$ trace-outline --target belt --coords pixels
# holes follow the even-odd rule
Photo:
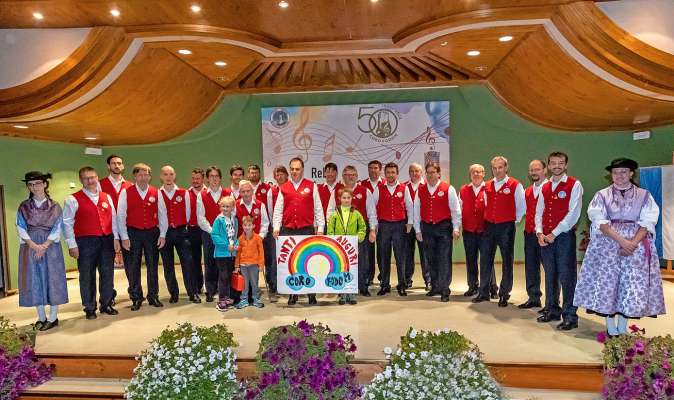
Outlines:
[[[181,225],[179,226],[171,227],[170,225],[169,229],[171,229],[182,230],[186,228],[188,226],[186,225]]]
[[[428,222],[422,221],[422,223],[430,225],[437,225],[443,223],[448,223],[452,221],[449,219],[443,219],[443,220],[435,222],[431,221],[432,222]]]
[[[392,223],[390,224],[396,223],[400,223],[407,222],[407,220],[403,219],[401,220],[393,221],[389,221],[385,220],[379,221],[380,225],[382,223]]]
[[[636,223],[636,221],[620,219],[614,219],[610,220],[610,222],[615,224],[620,223]]]

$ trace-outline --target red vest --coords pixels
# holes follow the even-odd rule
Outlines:
[[[111,198],[115,208],[116,209],[118,205],[119,194],[121,190],[126,189],[133,185],[131,182],[125,181],[121,183],[119,191],[116,190],[108,176],[107,177],[99,181],[100,186],[102,191],[108,194]]]
[[[227,196],[226,191],[228,190],[223,188],[220,196],[216,202],[206,188],[201,194],[203,204],[205,212],[205,216],[211,226],[212,226],[214,221],[221,212],[218,203],[219,200]]]
[[[74,229],[75,237],[94,236],[101,236],[113,234],[112,227],[112,208],[109,202],[106,192],[99,192],[98,204],[94,204],[88,196],[81,190],[73,194],[78,203],[78,208],[75,215]]]
[[[411,181],[408,181],[406,184],[410,193],[411,198],[413,202],[415,201],[417,193],[414,189]],[[420,181],[419,185],[421,185],[423,183]],[[419,188],[419,186],[416,187]]]
[[[502,185],[498,191],[495,190],[494,178],[485,184],[485,191],[487,198],[487,206],[485,210],[485,220],[492,223],[496,223],[511,222],[516,220],[516,212],[515,191],[519,183],[516,179],[509,177],[507,182]]]
[[[327,184],[323,183],[318,185],[317,186],[323,210],[324,218],[326,218],[328,203],[332,193],[329,188]],[[340,182],[336,182],[334,189],[335,201],[339,203],[338,194],[340,189],[345,186]],[[336,202],[336,207],[338,204]]]
[[[421,184],[418,188],[418,201],[420,201],[420,214],[422,222],[432,224],[436,224],[445,221],[451,220],[451,211],[448,198],[449,184],[441,180],[432,196],[429,190],[427,184]]]
[[[169,199],[166,193],[162,189],[160,191],[166,206],[167,214],[168,226],[172,228],[187,225],[186,208],[186,203],[185,198],[189,195],[185,189],[176,188],[172,199]],[[193,206],[191,202],[191,208],[196,208],[196,204]]]
[[[280,186],[280,191],[283,195],[284,203],[282,222],[282,226],[291,229],[296,229],[310,227],[314,227],[314,210],[313,191],[314,183],[307,179],[303,179],[296,191],[290,180]]]
[[[359,211],[367,223],[369,223],[367,216],[367,210],[366,203],[368,194],[368,190],[363,185],[357,184],[353,189],[352,206]],[[335,205],[338,208],[340,204],[339,199],[335,199],[336,202]]]
[[[257,187],[254,194],[255,198],[259,201],[266,205],[267,199],[267,194],[271,187],[268,183],[260,182]]]
[[[480,233],[484,231],[485,194],[484,186],[480,188],[477,195],[474,193],[472,184],[466,184],[461,187],[459,195],[462,203],[462,222],[463,230],[474,233]]]
[[[530,185],[525,191],[526,208],[525,222],[525,226],[524,231],[527,233],[535,233],[535,215],[538,197],[534,195],[533,188],[534,190],[534,185]]]
[[[405,204],[405,193],[406,185],[402,183],[398,184],[395,189],[393,195],[389,191],[387,185],[383,183],[378,184],[379,198],[376,206],[378,219],[379,221],[396,222],[404,220],[407,221],[407,216]]]
[[[189,226],[194,227],[198,226],[197,217],[197,199],[198,193],[192,187],[188,190],[190,198],[190,213]],[[199,192],[205,193],[206,191],[206,187]]]
[[[269,212],[270,216],[273,216],[276,203],[280,190],[278,185],[272,185],[270,189],[272,193],[272,205],[271,203],[272,208]]]
[[[364,186],[365,188],[371,192],[374,192],[374,188],[371,183],[368,176],[368,178],[364,179],[365,180],[360,181],[360,184]],[[379,181],[380,184],[385,181],[380,178]]]
[[[253,199],[253,202],[250,213],[248,211],[244,204],[241,198],[236,201],[236,216],[238,220],[238,237],[243,233],[243,217],[247,216],[251,216],[254,221],[254,227],[253,231],[257,234],[260,234],[261,220],[262,204],[259,200]]]
[[[148,188],[145,199],[141,199],[140,195],[135,184],[132,186],[126,189],[127,213],[126,223],[128,227],[132,227],[138,229],[150,229],[158,226],[158,205],[157,201],[158,189],[150,185]]]
[[[577,179],[567,176],[566,182],[559,182],[554,191],[552,189],[552,181],[547,182],[542,188],[541,193],[544,197],[545,207],[542,218],[543,232],[547,236],[561,221],[568,213],[572,189]]]

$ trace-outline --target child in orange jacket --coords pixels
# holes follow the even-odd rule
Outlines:
[[[239,238],[239,247],[236,254],[235,265],[236,271],[241,273],[244,277],[244,289],[241,295],[241,299],[236,306],[238,310],[249,306],[248,297],[249,286],[252,288],[253,307],[261,308],[265,306],[260,299],[260,291],[258,282],[259,278],[259,268],[264,265],[264,254],[263,243],[261,237],[253,232],[254,223],[253,218],[249,216],[242,217],[243,234]]]

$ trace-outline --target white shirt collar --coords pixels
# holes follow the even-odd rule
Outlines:
[[[410,180],[408,183],[416,190],[418,188],[419,184],[424,184],[425,182],[424,178],[422,177],[419,181],[415,183]]]
[[[96,192],[90,192],[88,189],[84,188],[83,187],[83,192],[88,197],[93,200],[97,200],[99,196],[99,191],[97,188]]]
[[[506,175],[505,176],[503,179],[499,180],[496,180],[494,177],[494,183],[497,184],[507,183],[509,177],[510,176]]]
[[[34,197],[33,196],[32,200],[37,208],[41,207],[44,203],[45,202],[47,201],[47,197],[46,197],[41,200],[39,200]]]
[[[213,191],[209,186],[207,189],[207,191],[211,194],[216,194],[220,195],[222,192],[222,188],[220,185],[217,190]]]
[[[142,189],[137,185],[135,185],[136,189],[138,192],[141,198],[144,199],[146,196],[149,190],[149,186],[150,188],[149,184],[144,190]]]
[[[172,198],[174,194],[177,189],[177,187],[174,183],[169,190],[165,189],[165,188],[164,184],[160,189],[162,191],[166,194],[169,199],[173,199]]]
[[[291,179],[288,179],[296,190],[300,185],[303,182],[304,178],[302,178],[298,181],[300,182],[296,182]]]

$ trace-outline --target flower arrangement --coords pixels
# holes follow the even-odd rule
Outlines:
[[[447,329],[434,332],[420,331],[410,328],[395,352],[389,346],[383,350],[390,362],[383,372],[376,375],[371,384],[364,388],[364,399],[371,400],[446,399],[460,400],[464,399],[487,400],[504,398],[500,387],[490,375],[477,346],[460,334]]]
[[[603,395],[604,399],[619,400],[631,400],[652,399],[657,400],[674,399],[674,372],[672,368],[674,364],[674,340],[671,336],[647,338],[644,329],[640,329],[635,325],[630,325],[630,335],[623,335],[609,339],[603,331],[597,335],[597,340],[604,344],[603,354],[604,364],[604,381]]]
[[[344,400],[360,398],[361,389],[355,380],[355,372],[347,361],[357,349],[350,337],[332,333],[327,326],[311,324],[304,320],[292,325],[276,327],[263,336],[257,355],[257,364],[258,378],[249,383],[244,396],[245,400],[285,400],[289,399],[322,400]]]
[[[21,339],[20,333],[16,326],[12,324],[5,318],[0,315],[0,399],[12,400],[18,398],[22,391],[28,387],[32,386],[36,386],[50,380],[52,373],[51,369],[44,364],[39,362],[31,346]]]
[[[236,355],[233,349],[236,345],[231,334],[224,325],[220,324],[210,327],[198,327],[186,322],[173,329],[168,328],[163,331],[160,336],[152,341],[150,347],[142,352],[138,358],[139,364],[134,371],[134,375],[126,389],[126,396],[128,400],[141,399],[147,400],[192,399],[204,400],[231,399],[240,392],[240,385],[236,379]]]

